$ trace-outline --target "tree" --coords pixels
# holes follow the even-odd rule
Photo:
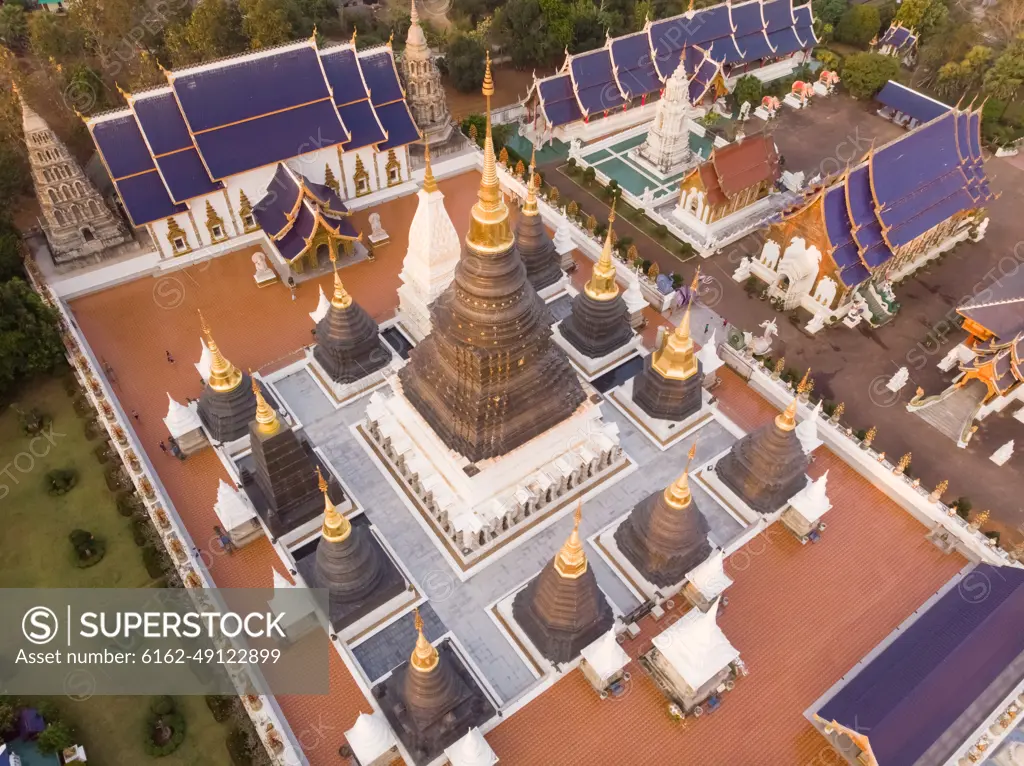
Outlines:
[[[455,88],[462,92],[471,92],[479,89],[483,81],[485,66],[485,50],[479,41],[467,35],[458,35],[452,40],[447,49],[445,56],[451,81]]]
[[[7,697],[0,697],[0,732],[6,732],[11,730],[15,727],[17,720],[17,709],[12,699]]]
[[[829,49],[823,48],[818,48],[813,51],[814,58],[821,62],[824,69],[829,70],[838,70],[841,63],[841,59],[839,55]]]
[[[242,29],[242,16],[237,4],[231,0],[200,0],[194,9],[184,29],[184,39],[198,61],[207,60],[230,55],[244,51],[246,47],[246,39]]]
[[[751,105],[751,110],[759,106],[763,93],[763,82],[755,76],[751,75],[744,75],[738,79],[732,94],[738,107],[748,101]]]
[[[53,58],[58,61],[66,61],[73,57],[84,55],[85,47],[84,37],[79,29],[73,25],[64,23],[68,20],[51,13],[31,13],[28,20],[30,48],[41,59]]]
[[[842,71],[842,83],[854,98],[865,99],[873,97],[884,85],[889,79],[895,79],[899,73],[900,67],[898,62],[895,58],[871,52],[854,53],[844,59]]]
[[[294,39],[294,32],[290,16],[290,8],[286,0],[241,0],[240,5],[242,13],[242,28],[249,41],[249,47],[254,50],[284,43]]]
[[[0,7],[0,41],[7,47],[14,50],[21,50],[28,39],[28,25],[24,11],[20,6],[8,3]]]
[[[943,97],[951,97],[978,86],[995,53],[988,47],[979,45],[973,47],[960,62],[951,61],[940,68],[937,80],[937,88]]]
[[[20,236],[9,222],[0,222],[0,282],[5,282],[16,277],[24,277]],[[4,731],[4,727],[0,726],[0,732]]]
[[[63,357],[63,346],[57,330],[56,315],[23,280],[15,278],[0,285],[0,396],[10,392],[16,384],[31,376],[52,371]]]
[[[870,5],[855,5],[848,9],[842,16],[836,29],[836,40],[864,48],[878,33],[880,28],[880,19],[878,9]]]
[[[643,30],[647,19],[654,19],[653,9],[651,0],[636,0],[633,10],[632,17],[632,31],[639,31]]]
[[[37,743],[40,753],[47,755],[53,755],[69,747],[75,743],[75,733],[71,726],[59,720],[48,722],[46,728],[38,735]]]
[[[572,38],[569,48],[571,53],[578,53],[595,49],[602,46],[606,39],[606,29],[608,28],[597,7],[587,0],[583,0],[572,7],[573,14],[572,23]]]
[[[847,0],[812,0],[812,9],[814,18],[824,24],[837,25],[848,6]]]
[[[549,33],[539,0],[509,0],[498,12],[492,29],[496,38],[502,41],[505,50],[510,56],[514,65],[519,68],[542,65],[558,50]]]
[[[988,9],[987,16],[991,23],[990,25],[1000,39],[1008,44],[1024,32],[1024,0],[1000,0],[996,6]]]
[[[1024,82],[1024,34],[1007,47],[995,61],[991,68],[984,75],[984,89],[990,96],[1003,101],[1011,101]]]
[[[921,37],[928,37],[932,31],[944,23],[949,14],[949,10],[942,0],[903,0],[899,7],[894,20],[900,23],[905,27],[915,29]]]
[[[539,0],[545,24],[549,37],[549,44],[559,51],[563,50],[571,44],[573,39],[574,7],[564,0]]]

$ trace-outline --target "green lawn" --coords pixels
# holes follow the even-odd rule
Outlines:
[[[107,489],[103,469],[92,451],[101,441],[90,442],[84,437],[83,420],[75,412],[60,380],[41,380],[31,385],[17,403],[26,411],[35,406],[53,418],[53,445],[41,437],[34,444],[21,433],[16,414],[9,409],[0,412],[0,486],[7,485],[7,494],[0,487],[0,519],[6,544],[0,548],[0,588],[88,587],[145,587],[151,582],[131,534],[129,520],[118,514],[112,494]],[[102,561],[89,569],[76,568],[68,535],[75,528],[85,529],[106,542],[106,554]],[[51,497],[44,486],[46,471],[73,466],[79,473],[78,484],[64,496]],[[35,458],[29,448],[44,456]]]
[[[21,433],[16,414],[8,408],[0,412],[0,485],[9,487],[6,493],[0,488],[0,517],[5,543],[0,549],[0,588],[146,587],[152,585],[132,536],[129,520],[119,514],[94,451],[102,440],[88,441],[84,435],[84,420],[77,415],[60,380],[40,380],[27,387],[17,404],[24,410],[37,407],[53,418],[53,444],[42,438],[33,443]],[[141,766],[226,766],[231,763],[225,745],[228,728],[214,720],[202,697],[177,697],[178,708],[186,718],[187,736],[177,751],[160,759],[149,756],[143,746],[145,721],[151,697],[95,697],[79,703],[64,697],[49,698],[59,709],[62,717],[78,731],[78,740],[86,749],[90,763]],[[83,570],[74,565],[68,534],[75,528],[86,529],[106,541],[106,556],[94,566]],[[66,495],[52,498],[43,486],[46,471],[73,466],[79,473],[78,484]]]

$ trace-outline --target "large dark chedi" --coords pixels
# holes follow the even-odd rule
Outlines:
[[[558,282],[563,276],[560,266],[560,258],[539,212],[536,196],[536,182],[532,176],[527,185],[527,197],[522,209],[516,228],[516,244],[527,272],[527,278],[537,292]]]
[[[564,353],[551,341],[550,314],[529,282],[510,229],[508,210],[501,196],[492,139],[488,121],[483,173],[477,201],[472,210],[465,250],[456,269],[453,282],[431,307],[433,332],[411,352],[409,362],[398,375],[405,395],[445,444],[473,462],[505,454],[569,417],[585,400],[585,394]],[[486,76],[484,89],[487,96],[490,77]]]
[[[386,366],[392,358],[378,334],[378,325],[345,290],[335,269],[334,276],[334,294],[327,312],[316,326],[317,343],[313,352],[314,358],[334,382],[344,384],[353,382]]]
[[[729,453],[718,462],[715,470],[719,479],[753,509],[763,514],[772,513],[784,505],[805,486],[809,458],[804,452],[795,431],[796,399],[772,421],[762,426],[734,444]]]

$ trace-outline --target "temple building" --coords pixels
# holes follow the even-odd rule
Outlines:
[[[772,192],[781,175],[780,159],[774,140],[770,134],[763,133],[749,137],[737,137],[737,141],[719,149],[713,149],[710,158],[688,173],[680,182],[680,196],[676,214],[684,222],[697,226],[709,226],[743,209]]]
[[[21,103],[25,143],[35,192],[43,214],[42,223],[54,262],[59,265],[90,257],[100,258],[103,251],[132,239],[119,218],[108,208],[102,197],[62,142],[14,88]]]
[[[947,112],[951,111],[953,107],[894,80],[889,80],[874,98],[882,105],[879,114],[895,123],[911,130],[938,117]]]
[[[440,145],[450,138],[454,128],[435,58],[427,43],[424,32],[420,24],[415,0],[411,0],[411,17],[405,48],[400,61],[400,71],[405,85],[406,97],[414,119],[425,141]]]
[[[663,177],[671,176],[694,163],[696,159],[689,145],[690,131],[687,122],[700,115],[700,110],[695,109],[690,102],[690,85],[684,56],[679,62],[675,71],[665,84],[664,94],[657,104],[656,115],[644,142],[637,151],[638,158],[643,160]]]
[[[509,212],[501,193],[491,127],[487,122],[480,187],[453,282],[431,305],[432,332],[411,351],[407,364],[392,378],[390,396],[378,391],[371,394],[363,432],[378,456],[402,477],[403,483],[446,546],[460,560],[487,555],[487,549],[528,519],[537,508],[578,492],[589,482],[599,481],[623,460],[615,426],[602,421],[599,401],[589,400],[563,351],[552,341],[549,311],[530,283],[510,227]],[[483,88],[488,104],[493,91],[489,59]]]
[[[882,37],[883,38],[873,40],[872,44],[880,54],[897,58],[908,67],[913,66],[917,57],[918,35],[915,30],[903,27],[901,22],[893,21]]]
[[[714,469],[716,477],[749,507],[761,514],[770,514],[782,508],[804,487],[807,481],[805,473],[810,461],[804,452],[795,432],[797,402],[795,398],[784,412],[735,443],[727,454],[719,460]]]
[[[320,496],[319,463],[308,442],[298,436],[292,428],[282,422],[274,408],[266,401],[258,384],[253,379],[252,390],[257,403],[255,418],[249,425],[251,454],[240,462],[240,479],[246,494],[274,538],[278,538],[295,531],[322,513],[324,504]],[[332,476],[332,491],[340,502],[344,496]]]
[[[602,252],[592,268],[592,273],[582,292],[578,293],[573,300],[571,314],[557,326],[559,336],[578,353],[567,350],[572,358],[583,365],[588,376],[595,371],[579,358],[580,354],[590,360],[606,360],[617,351],[623,350],[628,352],[634,349],[636,335],[629,321],[629,313],[616,281],[616,268],[612,255],[613,227],[615,216],[614,203],[608,218],[608,229]]]
[[[467,729],[481,725],[495,714],[495,709],[470,672],[450,641],[445,641],[434,647],[423,634],[423,621],[417,609],[415,615],[416,643],[409,661],[395,668],[386,679],[374,687],[372,691],[390,725],[411,755],[416,766],[431,762],[464,736]]]
[[[318,488],[323,495],[324,518],[320,537],[313,555],[301,558],[297,562],[298,568],[309,587],[326,589],[328,593],[329,617],[333,630],[337,632],[368,614],[374,609],[401,594],[406,588],[405,580],[373,534],[368,524],[350,522],[337,508],[329,496],[329,485],[317,470]]]
[[[564,286],[564,275],[560,266],[561,259],[540,214],[537,202],[535,177],[531,176],[527,184],[527,195],[521,210],[515,232],[516,244],[527,273],[527,279],[541,298],[548,298]]]
[[[708,537],[710,527],[700,510],[693,501],[689,486],[689,466],[695,453],[695,444],[690,451],[686,469],[675,481],[662,491],[653,493],[639,502],[615,532],[615,540],[619,550],[634,567],[650,582],[660,587],[672,586],[683,580],[687,573],[698,566],[708,557],[712,550]]]
[[[612,629],[614,616],[610,605],[598,586],[596,578],[588,563],[579,531],[583,504],[579,504],[575,512],[573,531],[553,560],[524,588],[515,595],[512,607],[514,619],[542,655],[553,664],[568,663],[579,655],[582,649]]]
[[[407,106],[391,48],[387,45],[356,51],[355,41],[319,49],[315,37],[165,73],[168,85],[125,96],[129,106],[87,118],[86,123],[132,226],[146,229],[162,259],[260,243],[285,274],[312,245],[314,254],[327,236],[353,237],[339,202],[394,187],[410,179],[408,145],[421,137]],[[281,206],[303,200],[288,231],[279,216],[273,216],[269,232],[253,210],[264,196],[273,194],[284,166],[304,179],[302,194],[294,194],[294,178],[283,187]]]
[[[210,329],[200,312],[200,320],[206,348],[211,356],[209,369],[204,388],[199,400],[198,413],[212,440],[221,443],[232,443],[248,434],[250,421],[256,416],[257,401],[252,389],[252,382],[248,374],[240,370],[225,358],[214,340]]]
[[[680,324],[670,332],[665,332],[659,347],[645,358],[643,369],[632,381],[632,401],[651,418],[679,422],[699,412],[702,406],[703,376],[701,363],[694,351],[694,345],[690,332],[692,302],[688,305]]]
[[[567,142],[576,137],[585,142],[653,119],[653,101],[662,96],[672,76],[683,66],[679,77],[686,79],[685,95],[692,106],[719,98],[744,74],[754,73],[764,82],[789,76],[818,42],[813,31],[813,17],[810,4],[794,8],[791,0],[750,0],[737,4],[725,3],[647,23],[642,31],[607,40],[603,48],[569,56],[555,75],[535,80],[523,102],[526,109],[525,133],[535,144],[556,138]]]
[[[429,306],[451,285],[461,253],[461,241],[444,204],[444,197],[433,176],[428,145],[425,149],[425,174],[423,184],[417,195],[419,200],[409,231],[409,244],[400,275],[398,316],[402,327],[419,344],[431,331],[431,324]]]
[[[805,200],[769,227],[763,249],[758,259],[745,258],[733,278],[741,281],[753,275],[768,284],[771,297],[779,299],[787,312],[801,306],[816,316],[814,329],[820,329],[826,319],[842,318],[851,327],[865,319],[874,326],[886,323],[900,308],[890,285],[965,239],[978,240],[984,236],[987,203],[994,199],[983,165],[980,128],[981,110],[952,109],[878,149],[871,149],[863,161],[808,191]]]
[[[1001,743],[1016,731],[1021,705],[1019,696],[1024,674],[1024,570],[1016,566],[996,566],[980,562],[967,575],[959,576],[875,647],[816,702],[812,722],[846,763],[853,765],[970,764],[988,761]],[[1015,763],[997,756],[992,763]]]
[[[337,270],[335,253],[331,252],[331,260],[334,265],[334,291],[328,310],[316,326],[316,344],[312,352],[311,366],[314,373],[338,395],[341,389],[366,377],[388,366],[392,358],[391,353],[380,337],[378,325],[344,288]]]

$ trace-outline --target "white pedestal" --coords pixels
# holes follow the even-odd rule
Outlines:
[[[391,355],[391,360],[387,366],[348,384],[334,382],[313,355],[313,348],[307,349],[306,354],[307,371],[317,385],[324,393],[336,409],[340,408],[370,393],[387,382],[388,378],[404,366],[404,361],[394,353],[388,345],[384,343],[385,347]]]
[[[634,377],[620,386],[608,392],[606,396],[609,402],[630,419],[644,435],[662,451],[667,450],[688,435],[714,420],[714,410],[717,406],[710,403],[711,395],[705,388],[701,388],[702,405],[699,411],[679,422],[654,418],[648,415],[632,400]]]
[[[563,337],[560,331],[561,322],[557,322],[553,327],[552,339],[565,351],[574,367],[585,380],[589,382],[617,367],[632,357],[639,355],[639,350],[642,344],[642,337],[634,332],[632,339],[609,354],[596,358],[587,357],[581,353]]]
[[[792,93],[788,93],[783,99],[783,103],[788,106],[795,109],[803,109],[807,103]]]
[[[253,278],[257,286],[261,288],[279,281],[279,277],[275,271],[267,267],[265,267],[256,271]]]
[[[547,303],[552,302],[567,292],[567,288],[569,284],[569,278],[563,273],[562,277],[556,282],[544,288],[538,292],[539,297]]]

